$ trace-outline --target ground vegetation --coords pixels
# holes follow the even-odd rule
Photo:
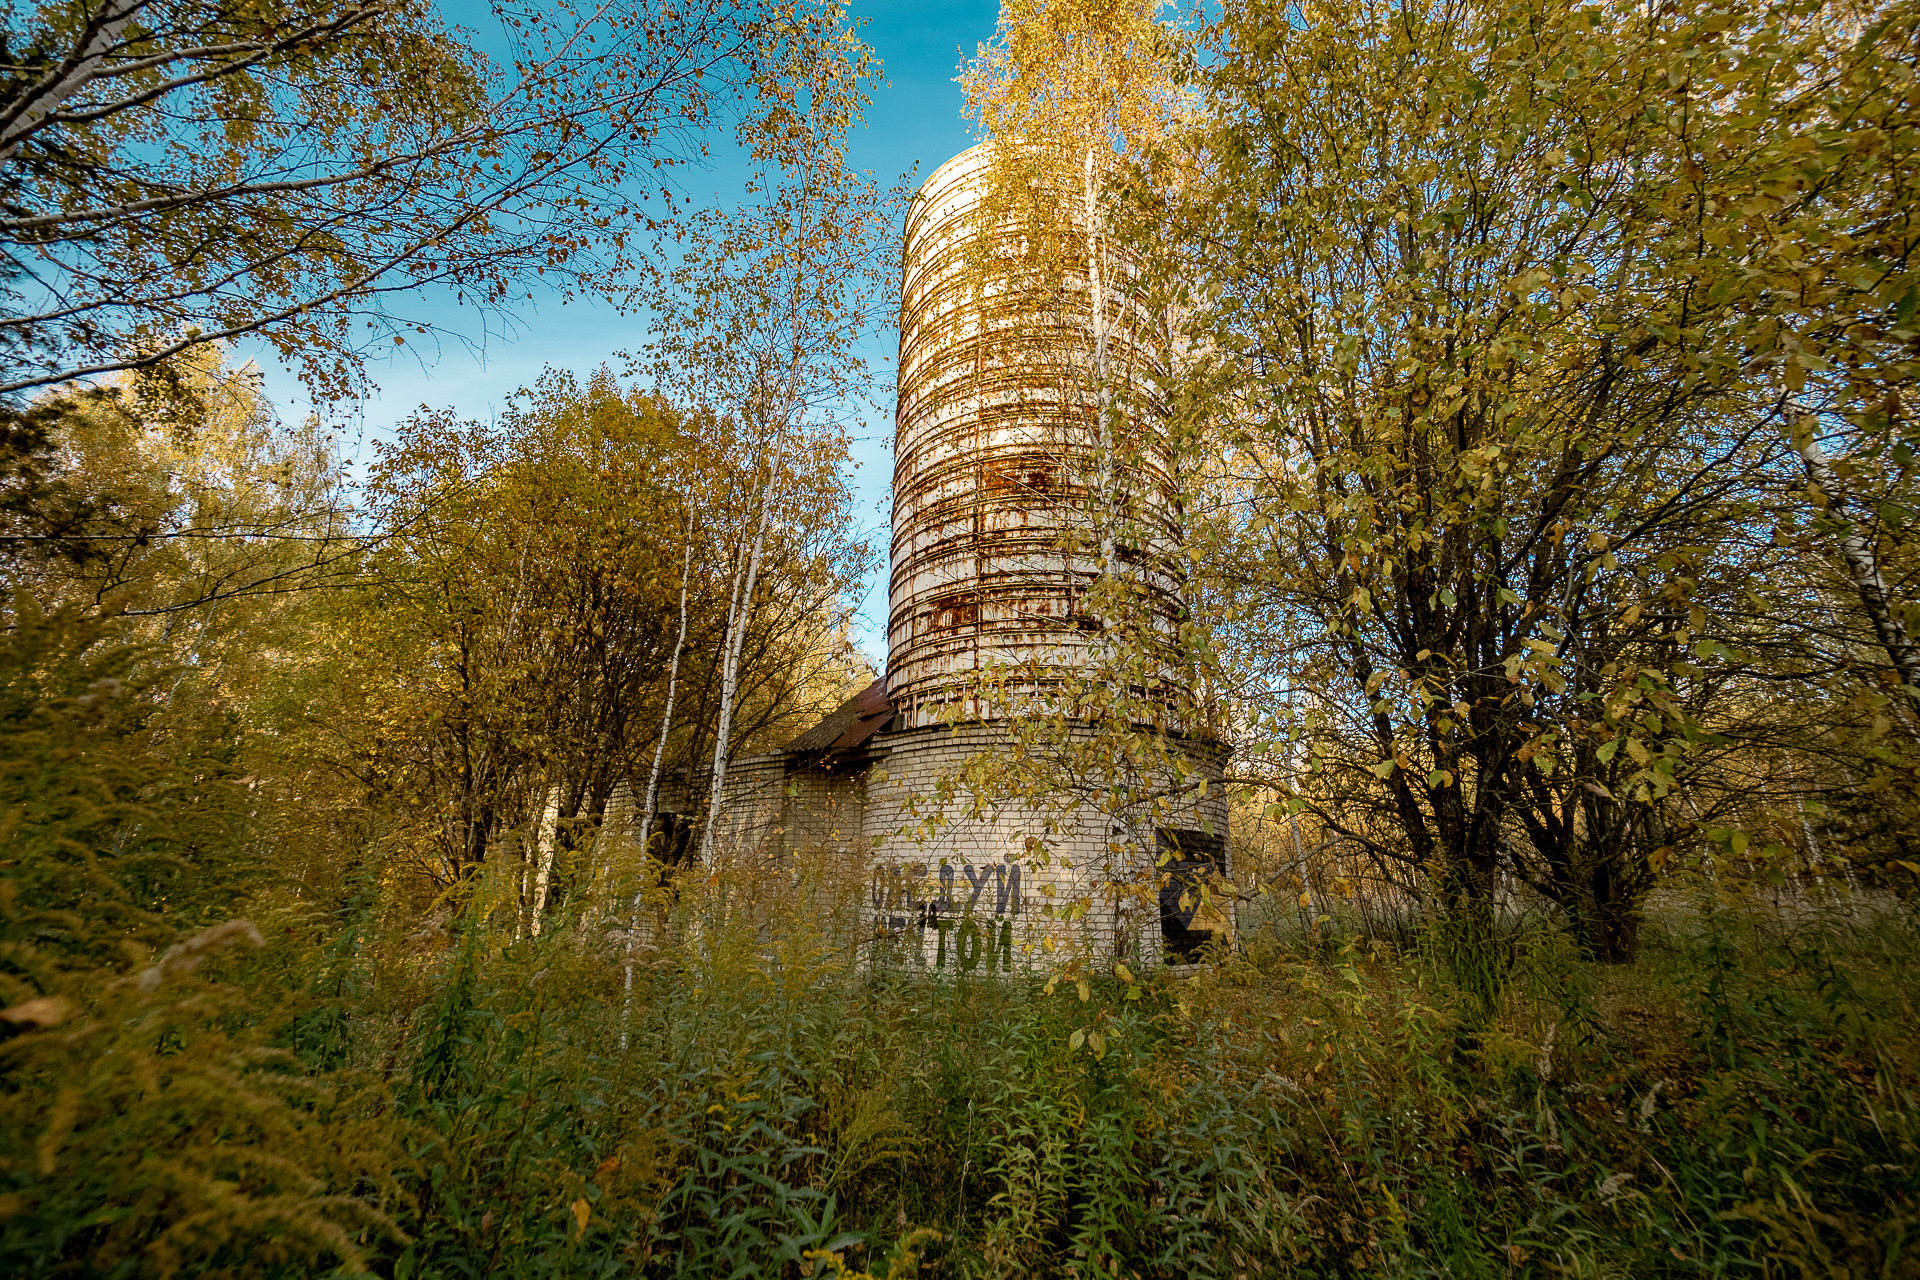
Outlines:
[[[846,642],[845,607],[872,560],[849,507],[843,402],[870,389],[854,340],[889,287],[887,193],[845,161],[876,68],[839,11],[675,8],[527,18],[515,71],[483,61],[422,8],[159,7],[115,0],[10,14],[0,109],[0,243],[9,246],[0,486],[0,1271],[18,1276],[836,1276],[1920,1276],[1920,1126],[1912,502],[1914,11],[1913,6],[1239,3],[1177,34],[1137,4],[1021,3],[964,74],[1005,167],[983,219],[1075,203],[996,270],[1064,297],[1120,294],[1154,325],[1155,501],[1144,501],[1106,302],[1047,312],[1086,431],[1068,550],[1099,566],[1082,618],[1097,638],[1058,706],[927,802],[1100,804],[1125,827],[1203,784],[1168,771],[1195,739],[1227,761],[1235,852],[1206,895],[1221,936],[1184,978],[1093,949],[1032,956],[1013,974],[928,974],[877,952],[859,850],[739,841],[717,799],[731,758],[782,743],[871,679]],[[423,408],[351,487],[321,423],[286,424],[225,335],[265,332],[329,386],[350,388],[381,281],[466,280],[499,305],[537,269],[595,274],[661,320],[622,370],[550,371],[486,424]],[[653,226],[621,168],[691,153],[720,92],[735,93],[755,180],[742,207]],[[1164,867],[1118,839],[1106,893],[1149,893]],[[1155,574],[1180,583],[1176,616],[1139,605]],[[331,233],[298,280],[281,252]]]

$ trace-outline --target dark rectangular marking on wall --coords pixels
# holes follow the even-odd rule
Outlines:
[[[979,620],[979,602],[977,594],[972,591],[960,591],[947,594],[932,600],[930,608],[932,630],[946,631],[977,624]]]

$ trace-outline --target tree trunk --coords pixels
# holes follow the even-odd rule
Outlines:
[[[657,808],[659,788],[675,705],[680,663],[688,628],[688,602],[691,560],[693,545],[693,523],[691,512],[688,517],[679,602],[678,634],[670,656],[669,677],[660,729],[645,795],[639,844],[644,854],[647,848]]]
[[[1100,573],[1103,578],[1113,578],[1118,554],[1115,533],[1115,443],[1105,282],[1100,245],[1099,194],[1094,148],[1090,147],[1085,152],[1083,194],[1093,368],[1096,400],[1098,461],[1096,470],[1100,507],[1093,515],[1098,523]]]
[[[1500,951],[1495,910],[1502,812],[1497,789],[1501,782],[1482,773],[1473,805],[1469,809],[1459,795],[1459,785],[1439,789],[1434,805],[1441,865],[1434,871],[1441,917],[1436,927],[1444,963],[1470,1001],[1474,1020],[1491,1019],[1505,981],[1505,963]]]
[[[693,538],[693,519],[690,511],[687,524],[679,605],[678,633],[669,661],[669,678],[660,729],[645,795],[639,843],[644,866],[650,865],[649,843],[657,808],[659,787],[670,733],[677,692],[679,668],[688,628],[688,599]],[[623,992],[620,1046],[623,1055],[628,1049],[633,983],[634,955],[644,891],[636,891],[631,908],[623,976]]]
[[[89,12],[81,39],[56,72],[48,74],[21,95],[0,122],[0,161],[11,160],[30,134],[73,96],[84,91],[95,80],[108,53],[117,49],[144,4],[137,0],[110,0]]]
[[[771,508],[772,473],[778,462],[777,456],[769,460],[769,477],[760,494],[758,517],[750,550],[747,554],[743,588],[738,586],[731,602],[721,681],[719,712],[714,749],[710,794],[701,851],[701,862],[710,865],[729,755],[734,706],[738,691],[739,662],[752,609],[752,601]]]
[[[535,827],[535,863],[529,929],[530,937],[540,937],[558,839],[559,813],[559,793],[557,787],[548,791]]]
[[[1798,448],[1813,486],[1824,498],[1830,516],[1840,524],[1840,550],[1857,593],[1883,647],[1905,686],[1910,701],[1920,695],[1920,654],[1894,610],[1890,593],[1867,538],[1845,511],[1845,491],[1811,431]]]

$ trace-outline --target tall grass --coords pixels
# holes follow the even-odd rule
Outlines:
[[[1361,934],[1256,939],[1194,978],[1044,989],[1017,979],[925,976],[867,964],[852,891],[831,861],[799,858],[683,880],[635,953],[609,904],[582,901],[534,940],[493,924],[511,867],[475,882],[438,931],[384,914],[374,885],[328,914],[283,893],[249,904],[265,946],[236,946],[146,992],[127,982],[93,997],[81,1029],[27,1025],[1,1046],[7,1119],[0,1266],[7,1274],[858,1276],[1920,1276],[1920,1199],[1912,917],[1776,912],[1765,902],[1717,902],[1655,920],[1636,967],[1592,968],[1546,926],[1515,927],[1503,940],[1501,1001],[1488,1017],[1447,984],[1448,966]]]

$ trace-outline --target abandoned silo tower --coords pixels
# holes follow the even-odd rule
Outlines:
[[[1179,621],[1182,588],[1168,552],[1177,529],[1154,325],[1123,255],[1109,254],[1102,272],[1104,323],[1097,327],[1086,270],[1025,270],[1026,230],[1017,217],[979,217],[993,153],[983,145],[936,169],[910,205],[905,227],[886,676],[779,752],[734,763],[722,823],[749,849],[774,841],[840,848],[870,863],[871,920],[895,963],[993,971],[1063,947],[1183,962],[1229,921],[1195,902],[1190,883],[1227,867],[1225,798],[1219,787],[1184,794],[1174,809],[1146,822],[1056,797],[976,805],[954,779],[1008,748],[1019,716],[1072,714],[1071,687],[1102,679],[1107,623],[1088,594],[1106,571],[1124,577],[1144,612],[1134,632],[1170,634]],[[1204,742],[1170,737],[1187,774],[1218,779],[1220,759]],[[1102,329],[1105,380],[1095,375],[1096,327]],[[1157,714],[1136,719],[1177,731]],[[1114,409],[1101,413],[1103,384]]]
[[[1123,258],[1108,264],[1105,308],[1108,381],[1122,408],[1102,425],[1094,361],[1094,319],[1085,271],[1054,279],[1019,266],[1026,239],[1016,219],[980,217],[992,152],[983,144],[945,163],[923,185],[907,213],[903,259],[889,624],[888,693],[906,728],[1048,707],[1049,684],[1084,664],[1100,625],[1088,608],[1087,589],[1103,573],[1100,522],[1124,490],[1130,533],[1108,552],[1144,587],[1158,626],[1169,631],[1178,617],[1180,585],[1151,543],[1165,543],[1172,498],[1165,447],[1164,406],[1157,396],[1151,318],[1124,285],[1131,275]],[[1021,664],[1026,671],[1001,687],[1012,706],[980,705],[980,671]]]

